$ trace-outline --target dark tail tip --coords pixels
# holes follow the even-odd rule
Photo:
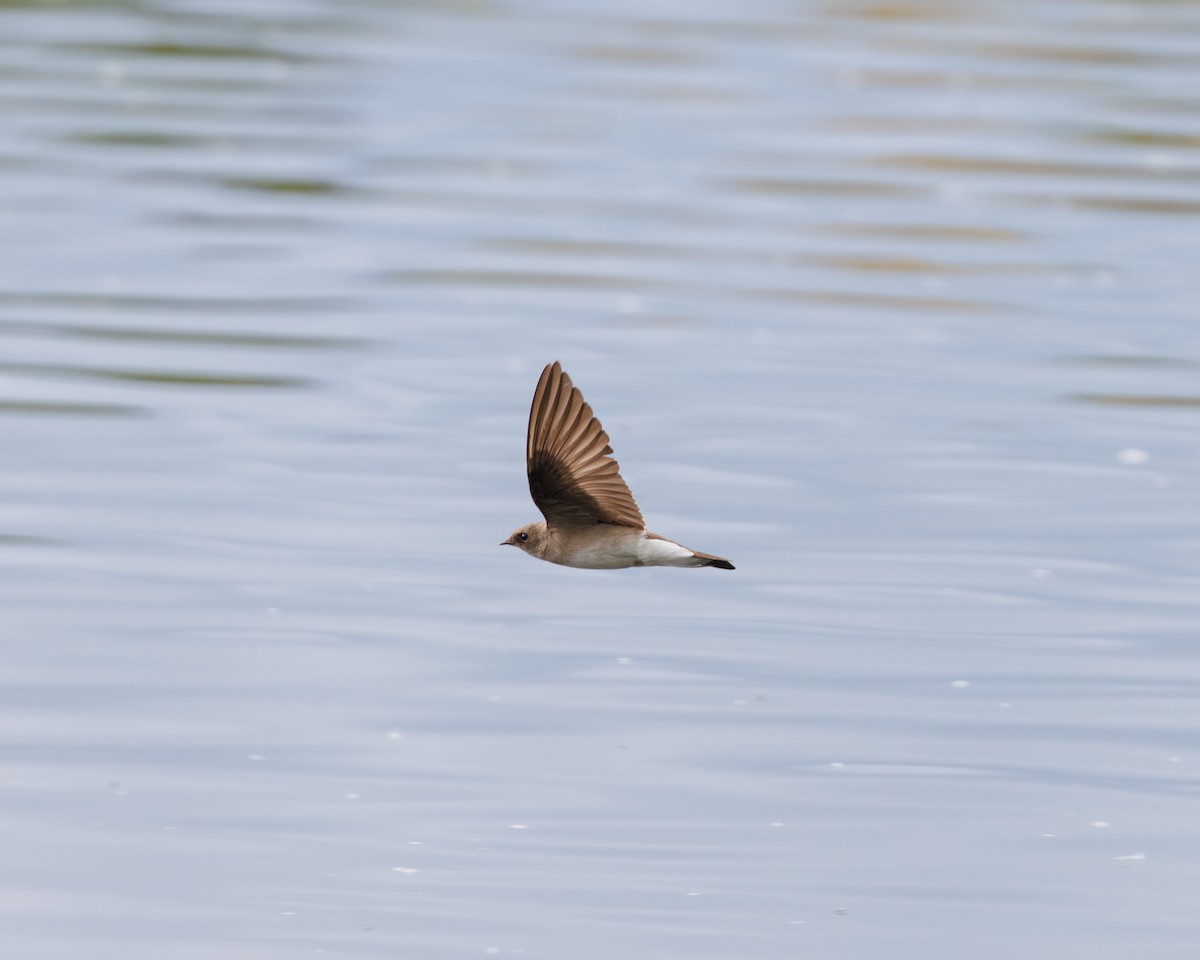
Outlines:
[[[709,566],[731,570],[736,569],[729,561],[721,557],[697,551],[692,551],[693,557],[701,561],[701,566]]]

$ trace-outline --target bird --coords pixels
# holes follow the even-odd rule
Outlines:
[[[558,361],[544,367],[533,396],[527,432],[526,464],[531,497],[545,519],[519,527],[500,545],[511,545],[538,559],[575,568],[608,569],[647,566],[706,567],[733,570],[735,565],[723,557],[696,551],[647,530],[643,515],[619,471],[607,433]]]

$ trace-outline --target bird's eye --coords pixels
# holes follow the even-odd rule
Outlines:
[[[522,542],[528,541],[528,534],[523,532],[518,534],[517,539]]]

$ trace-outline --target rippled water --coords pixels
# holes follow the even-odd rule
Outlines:
[[[4,623],[2,940],[13,957],[459,957],[1192,958],[1200,939],[1199,750],[1200,343],[1194,266],[1200,253],[1200,11],[1196,3],[846,3],[142,2],[0,3],[0,237],[0,564]],[[738,571],[575,571],[537,563],[495,544],[535,514],[523,481],[523,426],[538,371],[559,358],[602,417],[651,528],[735,561]]]

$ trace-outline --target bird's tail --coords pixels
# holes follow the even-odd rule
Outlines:
[[[693,556],[698,560],[703,561],[697,566],[709,566],[722,569],[732,570],[736,569],[733,564],[724,558],[696,551],[693,551]]]

